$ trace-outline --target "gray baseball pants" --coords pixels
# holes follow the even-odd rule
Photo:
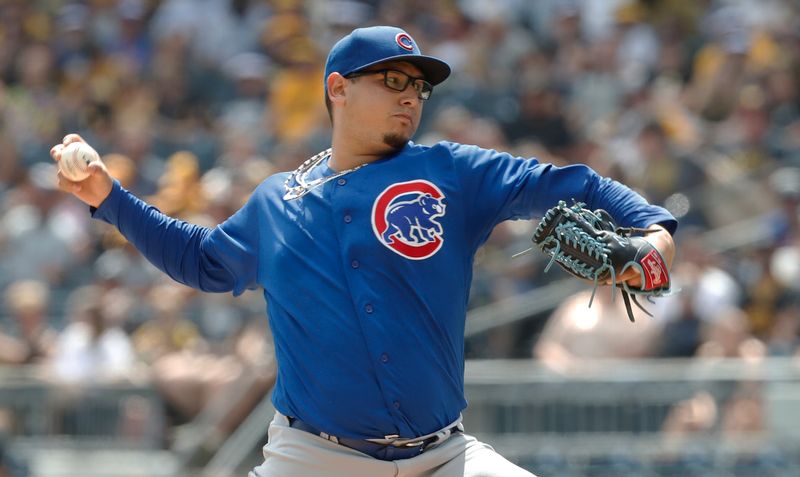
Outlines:
[[[458,432],[437,446],[428,449],[417,457],[395,461],[382,461],[304,431],[289,427],[289,419],[278,412],[269,427],[269,440],[262,450],[266,461],[249,473],[249,477],[536,477],[530,473],[506,460],[491,447],[468,435]]]

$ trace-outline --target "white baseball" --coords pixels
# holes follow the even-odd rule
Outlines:
[[[74,182],[78,182],[86,179],[89,175],[88,165],[94,161],[100,161],[99,156],[95,150],[87,144],[82,142],[73,142],[65,147],[62,152],[61,157],[58,164],[62,174],[67,179]]]

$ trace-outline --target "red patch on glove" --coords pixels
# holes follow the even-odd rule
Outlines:
[[[663,288],[668,286],[669,281],[669,277],[666,265],[660,254],[655,250],[651,250],[648,254],[644,256],[641,262],[645,277],[645,285],[644,290],[651,290],[657,288]]]

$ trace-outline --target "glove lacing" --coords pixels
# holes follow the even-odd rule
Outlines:
[[[599,277],[608,270],[612,281],[612,285],[616,287],[616,274],[608,259],[609,248],[584,231],[578,228],[576,223],[572,221],[567,221],[556,226],[555,233],[560,236],[563,241],[567,243],[571,242],[574,247],[584,253],[599,260],[604,264],[598,269],[578,259],[564,254],[561,250],[561,242],[554,237],[548,237],[543,245],[555,244],[552,248],[548,249],[551,258],[544,270],[546,274],[556,261],[580,276],[593,281],[592,295],[587,306],[591,307],[599,285]]]

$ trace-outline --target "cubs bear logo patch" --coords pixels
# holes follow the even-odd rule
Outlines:
[[[390,185],[379,194],[374,203],[372,214],[372,225],[376,238],[385,246],[396,253],[408,259],[419,260],[429,258],[442,247],[444,231],[439,219],[445,215],[444,195],[438,187],[424,179]]]

